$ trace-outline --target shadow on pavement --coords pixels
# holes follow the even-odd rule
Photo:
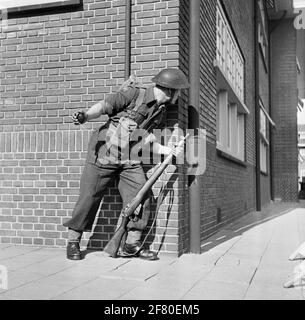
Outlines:
[[[227,223],[218,229],[215,233],[204,240],[201,245],[202,253],[206,252],[215,247],[233,238],[237,237],[241,235],[245,232],[259,225],[267,222],[289,213],[293,210],[299,208],[305,208],[305,201],[301,201],[298,203],[273,203],[269,204],[262,208],[262,212],[252,212],[235,220],[231,223]]]

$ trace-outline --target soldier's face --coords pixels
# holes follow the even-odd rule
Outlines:
[[[166,92],[167,103],[175,104],[177,102],[180,91],[181,90],[173,89],[167,89]]]
[[[176,104],[180,93],[180,90],[178,90],[174,89],[172,93],[171,103],[174,104]]]

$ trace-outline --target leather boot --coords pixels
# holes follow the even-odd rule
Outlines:
[[[67,259],[74,260],[81,260],[82,258],[80,248],[79,242],[74,241],[76,242],[69,241],[67,247]]]
[[[132,244],[128,244],[126,242],[123,248],[122,256],[127,257],[137,257],[142,259],[151,261],[158,260],[157,254],[155,252],[142,248],[138,243]]]

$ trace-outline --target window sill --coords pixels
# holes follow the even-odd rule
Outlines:
[[[218,147],[216,148],[217,152],[217,155],[226,159],[230,161],[240,165],[244,167],[247,167],[247,163],[230,154],[229,153],[222,150],[220,149],[222,148]]]
[[[261,140],[265,145],[267,147],[269,147],[270,143],[269,145],[269,142],[262,132],[260,132],[260,136]]]
[[[261,173],[263,176],[268,177],[269,175],[267,172],[261,171]]]
[[[238,112],[244,114],[250,114],[250,112],[246,106],[239,97],[235,90],[232,86],[231,83],[219,65],[219,63],[215,59],[214,64],[214,65],[216,69],[217,77],[217,85],[219,90],[224,90],[228,91],[230,103],[236,103],[238,108]]]

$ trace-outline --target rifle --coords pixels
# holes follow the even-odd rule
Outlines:
[[[126,230],[127,225],[129,221],[129,217],[133,214],[138,207],[142,201],[147,192],[151,189],[154,184],[164,171],[171,161],[173,157],[173,154],[176,148],[182,146],[187,138],[188,138],[189,134],[181,139],[177,145],[166,158],[162,164],[160,165],[146,182],[133,200],[123,209],[121,213],[122,217],[122,220],[120,225],[111,239],[106,246],[103,251],[109,254],[111,257],[116,258],[119,247]]]

